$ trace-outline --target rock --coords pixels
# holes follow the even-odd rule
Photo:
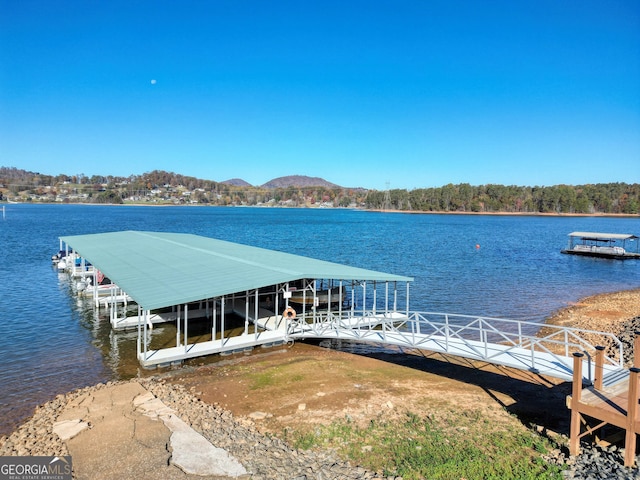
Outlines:
[[[54,423],[53,428],[53,432],[63,441],[69,440],[74,437],[82,431],[89,427],[89,423],[83,422],[80,418],[75,420],[65,420],[58,422]]]
[[[171,415],[159,415],[163,422],[169,427],[172,432],[170,439],[172,451],[171,463],[177,466],[187,474],[202,475],[214,475],[236,477],[247,473],[242,464],[225,450],[214,446],[201,435],[196,432],[177,416]]]

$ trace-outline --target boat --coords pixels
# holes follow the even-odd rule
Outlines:
[[[52,264],[58,264],[58,263],[66,258],[68,253],[73,253],[72,251],[68,252],[64,250],[60,250],[55,254],[51,255]]]
[[[603,233],[594,232],[573,232],[568,235],[569,239],[568,245],[566,249],[561,250],[561,253],[567,254],[623,260],[626,259],[640,259],[638,236],[631,234]],[[633,249],[635,243],[635,251],[628,251]]]
[[[304,290],[294,291],[288,301],[298,304],[314,305],[324,305],[341,303],[345,298],[345,293],[343,289],[341,296],[340,294],[340,287],[330,289],[322,290],[318,290],[314,292],[309,290],[303,291]]]

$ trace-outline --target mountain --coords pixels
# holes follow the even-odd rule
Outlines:
[[[267,188],[284,188],[293,186],[294,187],[315,187],[338,188],[343,188],[318,177],[311,177],[300,175],[293,175],[291,176],[286,176],[275,178],[264,184],[260,187]]]
[[[225,181],[220,182],[220,183],[234,186],[243,187],[249,187],[252,185],[247,182],[241,179],[237,178],[233,178]]]

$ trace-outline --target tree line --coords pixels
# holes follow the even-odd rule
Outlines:
[[[40,198],[63,191],[83,192],[88,202],[101,203],[149,202],[153,191],[163,190],[166,202],[218,205],[253,205],[354,207],[381,210],[440,212],[509,213],[622,214],[640,214],[640,184],[608,183],[580,185],[530,186],[509,186],[494,184],[474,186],[466,183],[430,188],[380,190],[319,186],[270,188],[234,185],[191,177],[164,171],[155,171],[127,177],[70,175],[44,175],[9,167],[0,167],[0,199],[9,194],[23,198]],[[185,190],[190,192],[188,200],[181,194]]]
[[[410,211],[450,212],[511,213],[620,214],[640,214],[640,184],[612,183],[578,185],[532,186],[508,186],[492,184],[476,186],[465,184],[450,184],[436,188],[422,188],[411,190],[369,191],[366,201],[368,208]]]

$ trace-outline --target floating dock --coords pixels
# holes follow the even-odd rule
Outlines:
[[[635,259],[640,259],[639,243],[637,235],[627,234],[604,233],[592,232],[573,232],[568,235],[569,239],[568,245],[566,249],[561,250],[561,253],[567,254],[620,260]]]

